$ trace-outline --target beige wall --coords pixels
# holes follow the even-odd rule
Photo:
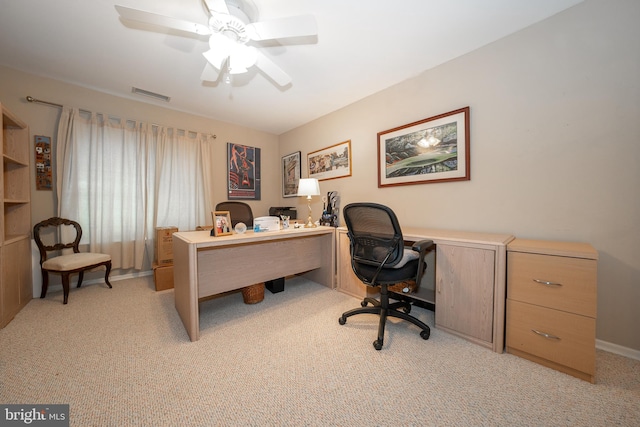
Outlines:
[[[246,201],[251,205],[255,215],[267,215],[269,207],[274,205],[281,195],[278,144],[277,136],[230,124],[175,111],[149,104],[121,98],[53,80],[24,73],[4,67],[0,67],[0,101],[30,126],[31,144],[33,144],[33,135],[42,135],[51,136],[54,145],[60,108],[27,102],[25,98],[29,95],[39,99],[134,120],[138,120],[177,128],[209,133],[216,135],[216,155],[220,160],[212,178],[214,182],[212,199],[215,203],[226,200],[226,142],[232,142],[261,148],[262,170],[262,196],[260,201]],[[55,214],[54,192],[50,191],[36,191],[34,182],[35,170],[32,163],[32,223],[34,224]],[[114,276],[123,273],[114,270]],[[58,277],[52,277],[54,285]]]
[[[226,142],[233,142],[262,148],[262,196],[260,201],[248,201],[256,215],[266,215],[269,208],[280,195],[279,154],[277,150],[278,138],[274,135],[231,124],[171,110],[158,106],[117,97],[57,81],[28,74],[0,66],[0,101],[29,125],[31,135],[47,135],[55,139],[60,109],[26,101],[25,97],[29,95],[35,98],[97,112],[105,113],[120,117],[189,130],[210,133],[216,135],[217,146],[216,153],[220,160],[214,176],[213,197],[214,203],[226,200]],[[54,214],[53,192],[35,190],[35,184],[32,180],[32,221],[35,223]]]
[[[306,141],[301,155],[349,139],[353,150],[353,176],[321,182],[321,192],[339,190],[342,206],[355,201],[374,201],[391,205],[404,225],[509,233],[518,237],[589,242],[600,252],[597,339],[640,351],[640,241],[640,43],[640,1],[586,2],[513,35],[280,136],[280,155],[300,150],[300,141]],[[471,130],[471,181],[377,189],[377,132],[466,106],[470,106]],[[314,203],[315,213],[322,209],[321,203]]]

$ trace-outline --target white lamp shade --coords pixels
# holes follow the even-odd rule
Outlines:
[[[320,195],[320,192],[318,180],[314,178],[302,178],[299,179],[297,196],[316,196]]]

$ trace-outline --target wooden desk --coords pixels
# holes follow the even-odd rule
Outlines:
[[[177,232],[173,234],[174,278],[175,305],[189,336],[192,342],[199,339],[199,314],[198,299],[205,297],[243,288],[250,285],[303,272],[307,278],[330,288],[334,288],[335,268],[335,229],[331,227],[317,227],[255,233],[251,230],[245,233],[211,238],[208,231]]]
[[[506,289],[506,245],[513,240],[513,236],[508,234],[496,234],[408,227],[403,227],[403,238],[407,241],[417,241],[423,239],[432,239],[436,245],[436,250],[430,255],[436,257],[428,259],[428,268],[418,293],[409,295],[435,305],[435,323],[438,328],[462,337],[500,353],[504,350],[504,336]],[[372,296],[373,290],[360,282],[350,268],[349,242],[346,228],[341,227],[337,229],[338,266],[337,289],[356,297]]]

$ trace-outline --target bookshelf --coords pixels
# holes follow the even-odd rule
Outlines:
[[[0,327],[5,327],[32,298],[31,251],[30,239],[31,231],[29,130],[27,125],[0,103],[2,131],[0,138],[2,154],[2,194],[3,208],[0,214],[0,263],[2,270],[0,277]]]

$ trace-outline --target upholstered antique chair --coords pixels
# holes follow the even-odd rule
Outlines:
[[[426,267],[425,254],[434,247],[433,240],[424,240],[416,242],[410,248],[405,247],[402,232],[396,215],[389,207],[374,203],[353,203],[344,207],[343,214],[348,229],[352,268],[356,276],[366,285],[380,289],[380,300],[368,297],[361,302],[361,308],[356,308],[343,313],[339,320],[340,325],[344,325],[348,317],[363,313],[379,314],[378,337],[372,344],[377,351],[383,347],[386,319],[390,316],[408,321],[421,328],[420,335],[426,341],[430,335],[430,327],[410,314],[411,303],[401,301],[390,303],[388,286],[413,280],[418,286]]]
[[[49,282],[49,273],[61,274],[64,294],[64,304],[68,303],[69,289],[69,281],[72,274],[79,273],[77,287],[81,286],[85,272],[102,266],[106,267],[105,281],[109,288],[113,288],[108,279],[111,268],[111,256],[107,254],[80,252],[79,248],[82,232],[80,224],[75,221],[58,217],[53,217],[35,224],[33,231],[34,238],[39,250],[42,276],[42,289],[40,298],[45,298]],[[70,226],[73,231],[70,236],[61,229],[65,226]]]

